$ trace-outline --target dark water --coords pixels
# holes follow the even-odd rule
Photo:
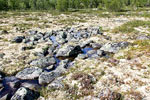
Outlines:
[[[26,83],[30,84],[34,86],[37,86],[39,88],[42,86],[39,84],[37,79],[31,80],[22,80],[15,78],[17,77],[11,76],[9,77],[5,77],[2,82],[4,87],[0,92],[0,99],[5,96],[7,95],[7,100],[8,100],[14,95],[18,88],[22,87],[24,83]]]

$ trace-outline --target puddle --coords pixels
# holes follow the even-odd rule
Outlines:
[[[94,49],[90,47],[86,47],[82,49],[83,53],[83,54],[87,54],[88,51],[93,50],[94,50]]]

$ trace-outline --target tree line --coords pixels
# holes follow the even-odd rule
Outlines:
[[[150,0],[0,0],[0,10],[53,10],[66,11],[70,9],[84,9],[91,8],[106,9],[112,11],[121,11],[124,7],[128,7],[129,6],[135,8],[133,9],[138,9],[136,8],[141,7],[150,6]]]

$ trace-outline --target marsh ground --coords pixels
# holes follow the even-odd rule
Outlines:
[[[33,52],[46,45],[43,43],[36,46],[35,49],[31,50],[22,51],[21,48],[26,44],[20,43],[22,44],[12,43],[11,41],[14,37],[19,36],[25,35],[30,30],[36,30],[42,32],[47,32],[52,30],[56,30],[69,27],[72,27],[80,29],[82,28],[94,26],[99,26],[103,34],[112,38],[106,42],[109,42],[127,41],[133,44],[113,55],[113,57],[108,59],[91,59],[86,60],[76,59],[76,65],[63,75],[66,77],[63,81],[65,85],[72,89],[68,96],[66,92],[68,89],[49,91],[45,89],[42,94],[45,98],[49,98],[49,100],[56,99],[54,100],[79,99],[92,100],[97,97],[100,91],[106,88],[108,88],[113,91],[121,93],[123,96],[124,100],[141,100],[143,97],[146,100],[150,99],[150,46],[150,39],[138,40],[137,39],[138,36],[150,36],[150,16],[148,8],[136,11],[132,11],[117,13],[101,11],[93,10],[88,10],[84,11],[60,13],[58,12],[45,12],[47,11],[39,12],[22,12],[18,11],[12,12],[0,12],[0,55],[5,54],[4,57],[0,58],[0,71],[1,71],[9,75],[12,75],[26,67],[28,67],[28,62],[33,59],[35,59]],[[90,84],[92,88],[88,90],[79,85],[81,85],[83,80],[77,80],[73,78],[79,74],[86,77],[88,75],[94,76],[95,80],[94,83]],[[90,39],[99,42],[97,43],[105,42],[101,37],[92,37],[88,39]]]

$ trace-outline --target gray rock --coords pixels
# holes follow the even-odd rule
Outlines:
[[[47,88],[49,89],[47,90],[56,89],[62,89],[64,86],[62,82],[61,83],[62,79],[56,79],[58,80],[54,80],[52,83],[48,84]]]
[[[142,35],[139,36],[135,39],[140,40],[150,40],[150,36]]]
[[[100,44],[96,43],[92,43],[90,44],[92,48],[97,49],[99,49],[103,46]]]
[[[68,45],[70,46],[64,46],[64,47],[59,49],[56,55],[56,57],[77,57],[78,54],[82,53],[81,47],[79,46],[72,46]]]
[[[21,43],[25,37],[23,36],[18,36],[16,37],[11,41],[17,43]]]
[[[15,78],[17,77],[12,76],[10,77],[5,77],[3,81],[4,81],[5,84],[8,84],[6,85],[13,89],[18,88],[20,87],[20,83],[19,79]]]
[[[99,55],[98,54],[95,54],[91,55],[91,58],[99,58]]]
[[[34,30],[30,30],[28,33],[31,35],[35,35],[38,31]]]
[[[84,41],[84,42],[80,44],[81,48],[83,48],[87,46],[90,46],[91,42],[92,43],[94,42],[91,40],[86,40],[88,41]]]
[[[9,94],[5,94],[4,96],[0,96],[0,100],[8,100]]]
[[[128,46],[130,44],[127,42],[121,42],[117,43],[106,43],[106,44],[102,46],[100,50],[106,51],[107,52],[114,53],[118,52],[121,48],[124,48]]]
[[[5,53],[0,53],[0,58],[3,58],[5,55]]]
[[[34,100],[38,98],[39,97],[39,93],[34,92],[26,88],[22,87],[21,88],[20,87],[12,97],[11,100]]]
[[[98,27],[90,27],[92,28],[88,28],[88,30],[92,35],[103,34],[100,32],[100,28]]]
[[[2,78],[2,75],[0,75],[0,91],[3,87]]]
[[[69,60],[67,58],[66,60],[62,60],[59,64],[59,66],[57,66],[56,70],[55,68],[55,72],[60,73],[60,74],[64,72],[65,72],[68,67]]]
[[[81,59],[85,59],[89,56],[86,54],[79,54],[77,58]]]
[[[34,60],[30,63],[30,65],[40,67],[47,67],[56,63],[55,58],[51,57],[45,57],[41,58]]]
[[[30,67],[32,68],[27,68],[22,71],[17,73],[16,76],[17,78],[26,80],[29,79],[33,79],[38,78],[41,73],[42,73],[42,69],[37,67]]]
[[[91,55],[96,54],[97,51],[95,50],[89,50],[87,53],[87,55]]]
[[[106,56],[106,53],[102,50],[98,49],[100,50],[97,50],[97,54],[102,57],[102,56]]]
[[[42,87],[37,83],[38,84],[27,82],[25,82],[21,84],[21,86],[27,88],[31,90],[37,91]]]
[[[59,73],[55,72],[43,72],[39,77],[38,81],[40,82],[38,83],[42,85],[51,83],[55,78],[59,76]]]

